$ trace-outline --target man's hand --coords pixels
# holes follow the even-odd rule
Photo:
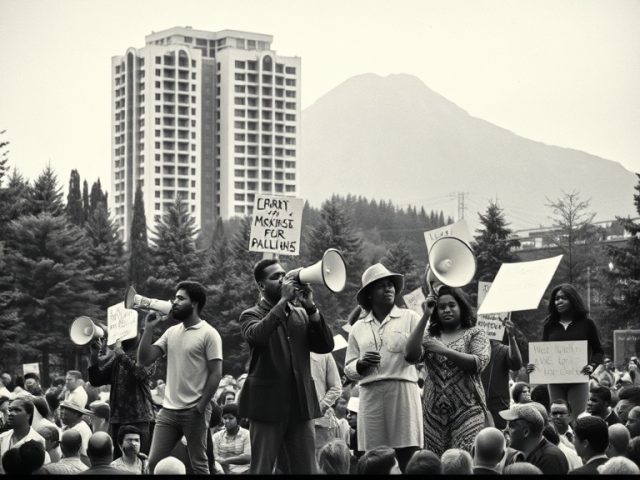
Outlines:
[[[505,329],[508,335],[510,336],[514,334],[515,325],[514,324],[510,319],[506,319],[504,323]]]
[[[361,359],[356,362],[356,368],[358,372],[362,375],[366,373],[369,369],[374,368],[379,366],[381,359],[380,353],[377,351],[367,351]]]
[[[298,284],[297,289],[297,294],[301,304],[303,308],[307,309],[314,308],[315,304],[313,297],[313,292],[309,284]]]
[[[426,300],[421,304],[424,315],[428,318],[431,317],[431,316],[436,305],[437,300],[437,296],[433,294],[429,294],[426,298]]]
[[[145,317],[145,329],[153,329],[156,325],[162,321],[162,316],[160,316],[157,312],[153,311],[149,311]]]
[[[294,300],[297,294],[297,283],[293,274],[292,276],[292,272],[288,272],[283,278],[281,286],[281,299],[289,302]]]
[[[587,365],[583,367],[581,371],[581,374],[586,375],[591,375],[594,371],[594,369],[592,365]]]
[[[527,374],[528,374],[532,373],[535,369],[536,368],[534,364],[530,363],[526,365],[526,370]]]

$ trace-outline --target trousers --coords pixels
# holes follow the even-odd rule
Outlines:
[[[200,414],[195,407],[184,410],[173,410],[162,408],[157,416],[151,444],[151,448],[149,456],[149,468],[152,473],[157,462],[168,456],[180,439],[185,436],[187,443],[187,450],[194,474],[210,474],[207,456],[207,442],[209,422],[211,414],[211,404],[206,407],[204,414]]]

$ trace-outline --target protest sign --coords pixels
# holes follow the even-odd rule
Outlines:
[[[24,364],[23,365],[23,375],[27,374],[28,373],[34,373],[40,376],[40,374],[39,363],[26,363]]]
[[[268,252],[276,254],[299,255],[302,214],[304,206],[304,200],[299,198],[279,196],[271,196],[259,194],[255,198],[254,208],[251,223],[251,231],[249,251],[260,252]]]
[[[636,330],[614,330],[613,334],[614,354],[614,362],[616,366],[621,366],[628,363],[630,358],[638,355],[640,351],[640,330],[634,329]]]
[[[458,238],[468,244],[471,244],[472,238],[465,220],[464,219],[455,223],[425,232],[424,235],[427,248],[427,252],[429,252],[434,242],[442,237],[449,236]]]
[[[535,369],[530,375],[530,384],[551,384],[588,383],[589,377],[580,373],[582,369],[588,362],[587,341],[580,341],[536,342],[529,342],[529,353],[530,363],[535,364]]]
[[[121,302],[108,308],[107,312],[108,316],[108,345],[114,345],[119,339],[120,341],[136,337],[138,332],[137,330],[138,322],[138,315],[137,311],[124,308],[124,302]]]
[[[555,257],[534,261],[514,263],[503,263],[500,268],[488,292],[477,313],[482,315],[491,313],[510,312],[524,310],[529,310],[537,308],[544,293],[555,273],[562,258],[562,254]]]
[[[426,298],[421,288],[418,288],[403,296],[403,298],[406,304],[407,308],[412,310],[422,317],[423,313],[422,307],[422,303],[426,300]]]
[[[348,345],[348,343],[342,335],[338,334],[333,337],[334,341],[334,345],[333,352],[346,348]]]
[[[504,313],[496,313],[477,316],[477,326],[484,329],[490,339],[502,341],[505,329],[504,322],[510,318],[510,312]],[[478,292],[477,303],[478,307],[481,306],[484,299],[491,286],[491,282],[486,282],[478,281]]]

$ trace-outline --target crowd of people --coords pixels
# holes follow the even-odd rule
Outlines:
[[[431,285],[420,314],[399,305],[405,277],[377,263],[366,270],[345,330],[349,330],[344,365],[338,365],[333,354],[335,340],[309,285],[299,283],[296,270],[287,273],[276,259],[263,259],[253,268],[259,301],[241,314],[240,324],[250,352],[246,372],[237,378],[222,373],[223,344],[219,333],[199,316],[207,300],[204,286],[187,280],[177,285],[171,308],[172,326],[158,313],[150,311],[138,336],[107,347],[103,338],[90,344],[90,366],[86,372],[72,370],[43,387],[36,372],[18,376],[5,372],[0,377],[0,473],[10,474],[434,474],[640,474],[640,379],[638,358],[631,358],[627,366],[616,366],[603,351],[596,327],[575,287],[563,283],[552,290],[541,341],[587,340],[589,362],[581,369],[586,381],[574,384],[531,385],[526,381],[537,365],[523,363],[511,320],[506,321],[503,341],[491,340],[477,322],[468,296],[460,289],[440,284]],[[166,378],[157,377],[155,364],[166,357]],[[161,337],[153,342],[154,329],[163,330]]]

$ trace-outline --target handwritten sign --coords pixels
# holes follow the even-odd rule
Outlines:
[[[23,365],[23,375],[27,374],[28,373],[34,373],[40,376],[40,374],[39,363],[26,363],[24,364]]]
[[[426,298],[421,288],[418,288],[403,296],[405,302],[407,307],[417,313],[421,318],[423,314],[422,305]]]
[[[536,309],[544,293],[555,273],[562,258],[562,254],[555,257],[533,261],[514,263],[503,263],[500,268],[488,292],[477,313],[484,314]]]
[[[613,334],[614,354],[614,363],[619,366],[623,365],[628,363],[631,357],[636,356],[640,353],[640,330],[634,329],[636,330],[614,330]]]
[[[251,229],[249,251],[262,252],[269,252],[277,254],[294,255],[299,255],[301,225],[304,200],[299,198],[279,196],[256,195],[255,199]]]
[[[484,329],[490,339],[502,341],[505,329],[504,322],[510,318],[510,312],[504,313],[496,313],[477,316],[477,326]],[[477,301],[478,307],[481,305],[485,297],[491,286],[491,282],[486,282],[478,281],[478,294]]]
[[[472,240],[471,235],[465,220],[464,219],[450,225],[449,225],[425,232],[424,235],[428,253],[431,249],[433,243],[442,237],[456,237],[468,244],[470,244]]]
[[[137,337],[138,313],[134,310],[124,308],[124,302],[122,302],[107,308],[108,322],[108,338],[107,345],[114,345],[118,340],[122,341],[128,339]]]
[[[334,345],[333,352],[344,349],[348,346],[348,343],[342,335],[338,334],[333,337],[334,341]]]
[[[529,342],[529,349],[530,363],[535,364],[535,369],[530,375],[530,384],[555,384],[578,383],[588,383],[589,377],[580,373],[582,369],[588,362],[587,341],[579,341],[541,342]]]

